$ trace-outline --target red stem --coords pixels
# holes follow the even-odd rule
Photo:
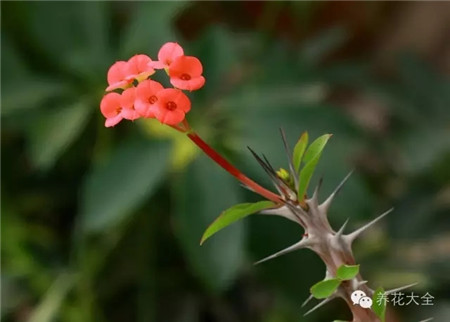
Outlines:
[[[274,193],[264,188],[249,178],[245,176],[242,172],[231,164],[219,154],[205,142],[194,132],[190,132],[186,135],[215,162],[228,172],[235,177],[245,185],[250,188],[255,192],[268,199],[276,203],[280,203],[281,201],[280,197]]]

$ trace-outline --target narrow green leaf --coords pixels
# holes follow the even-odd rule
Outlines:
[[[177,1],[161,2],[157,1],[151,2],[144,2],[136,3],[135,8],[131,13],[130,22],[123,32],[120,36],[120,42],[121,46],[120,50],[121,56],[126,57],[141,52],[148,52],[155,57],[159,49],[166,41],[177,41],[176,31],[174,27],[174,20],[177,16],[188,4],[183,1]]]
[[[331,278],[333,279],[324,280],[317,283],[311,287],[311,293],[315,298],[320,299],[326,298],[333,294],[334,292],[339,286],[341,282],[340,280],[336,278]]]
[[[354,278],[359,272],[359,265],[342,265],[337,269],[336,276],[336,277],[342,280],[350,280]]]
[[[163,178],[169,165],[170,145],[165,142],[131,138],[125,141],[116,149],[105,163],[94,167],[86,179],[82,191],[80,208],[85,232],[99,232],[107,229],[134,213],[134,210],[146,200]]]
[[[7,115],[15,113],[23,113],[28,110],[44,106],[51,99],[62,96],[67,92],[68,86],[63,82],[44,79],[36,79],[25,75],[20,82],[15,81],[9,85],[5,85],[5,89],[2,98],[2,108],[1,115]]]
[[[54,321],[56,317],[58,312],[62,305],[64,300],[74,285],[76,280],[75,275],[68,273],[61,273],[55,280],[55,281],[45,295],[42,301],[36,307],[32,312],[28,320],[30,322],[47,322]]]
[[[313,159],[319,154],[321,153],[330,137],[333,135],[331,134],[326,134],[321,136],[311,143],[311,144],[306,150],[303,161],[306,164],[310,162]]]
[[[82,101],[66,108],[60,108],[40,116],[28,130],[29,148],[32,162],[38,169],[45,170],[50,168],[59,157],[72,143],[82,132],[90,114],[91,110]]]
[[[301,136],[294,148],[293,157],[293,162],[295,170],[300,171],[300,167],[304,152],[305,152],[308,142],[308,133],[304,132]]]
[[[380,318],[381,322],[385,322],[386,305],[387,301],[388,300],[385,300],[386,295],[384,289],[380,286],[374,293],[372,299],[372,309],[376,315]]]
[[[180,244],[181,249],[192,275],[196,277],[204,287],[206,291],[217,294],[228,288],[240,273],[243,265],[246,261],[245,245],[246,241],[246,221],[236,222],[231,229],[226,229],[202,247],[199,247],[199,238],[203,232],[203,228],[213,221],[217,214],[231,204],[239,203],[239,187],[234,178],[220,168],[204,155],[201,155],[187,167],[185,172],[177,177],[174,181],[176,185],[174,191],[176,196],[175,203],[174,224],[175,232]]]
[[[246,203],[238,204],[226,210],[207,228],[202,237],[200,244],[203,244],[205,240],[213,235],[220,230],[237,221],[247,216],[268,208],[275,206],[275,203],[268,201],[261,201],[254,203]]]
[[[309,184],[315,169],[317,165],[323,150],[328,140],[331,136],[331,134],[327,134],[320,137],[313,142],[308,148],[305,153],[304,158],[305,165],[301,171],[300,170],[299,179],[298,200],[303,200]]]

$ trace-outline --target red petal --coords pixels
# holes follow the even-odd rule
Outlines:
[[[131,109],[132,109],[134,104],[136,92],[136,88],[134,86],[123,91],[121,95],[120,101],[120,105],[122,108]]]
[[[183,90],[187,90],[191,91],[200,89],[204,84],[206,79],[202,76],[198,76],[200,77],[193,78],[189,80],[183,80],[179,78],[172,77],[170,80],[171,84],[175,87]]]
[[[117,93],[107,93],[102,99],[100,105],[100,109],[103,115],[107,118],[116,117],[114,116],[118,115],[118,111],[120,108],[120,103],[121,95]]]
[[[119,114],[115,116],[110,118],[107,118],[105,122],[105,126],[108,127],[112,127],[119,123],[123,118],[122,119],[122,115]]]
[[[120,114],[124,119],[130,120],[134,120],[139,118],[140,116],[140,114],[136,111],[133,109],[122,109],[122,110]]]
[[[109,85],[111,85],[120,82],[124,80],[126,75],[126,70],[128,67],[128,63],[124,61],[118,61],[112,65],[109,69],[107,75],[107,80]]]
[[[135,102],[135,109],[142,117],[149,118],[154,118],[155,116],[154,114],[155,104],[150,104],[146,101],[143,101],[139,99],[138,98]]]
[[[158,93],[159,100],[159,104],[158,105],[162,108],[166,109],[165,107],[167,103],[171,101],[175,103],[176,105],[176,109],[179,109],[185,112],[189,111],[191,107],[191,103],[189,99],[183,92],[178,89],[164,89]]]
[[[168,110],[164,108],[157,108],[159,109],[155,109],[155,115],[158,120],[162,123],[170,125],[175,125],[183,121],[185,117],[185,113],[182,110],[178,109],[171,111]]]
[[[167,65],[162,62],[158,61],[152,61],[148,63],[149,67],[155,69],[162,69],[167,67]]]
[[[138,78],[142,78],[144,79],[154,73],[154,69],[149,66],[149,64],[152,60],[148,56],[141,54],[132,57],[128,60],[128,64],[126,69],[125,71],[125,75],[127,79]],[[142,77],[140,76],[143,75]]]
[[[164,44],[159,51],[158,56],[158,60],[164,64],[166,65],[170,65],[176,58],[183,55],[184,53],[183,48],[177,43],[173,42],[169,42],[165,44]]]
[[[179,77],[184,74],[188,75],[192,78],[196,78],[202,74],[203,70],[202,64],[198,58],[191,56],[181,56],[176,58],[169,67],[169,77]]]
[[[138,98],[145,101],[149,99],[153,95],[157,96],[158,92],[164,89],[164,87],[158,82],[151,80],[145,80],[140,83],[137,87],[136,94],[136,98]]]

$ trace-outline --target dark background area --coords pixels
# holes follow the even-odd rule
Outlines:
[[[312,185],[325,178],[320,198],[324,199],[351,169],[356,170],[331,209],[330,219],[336,229],[349,217],[348,229],[354,229],[393,206],[396,210],[364,235],[355,245],[356,258],[370,286],[388,289],[418,281],[412,291],[422,295],[428,292],[435,297],[433,306],[390,307],[388,321],[418,321],[433,316],[437,322],[450,321],[450,80],[450,6],[448,2],[1,2],[1,94],[2,198],[1,207],[2,321],[166,321],[170,322],[211,321],[327,321],[351,319],[345,303],[338,300],[303,318],[308,309],[300,307],[311,286],[324,277],[324,264],[310,251],[302,250],[254,267],[251,263],[299,240],[304,231],[279,217],[252,216],[225,229],[200,248],[199,241],[204,229],[220,212],[236,203],[259,200],[203,155],[182,135],[153,121],[122,122],[114,128],[106,128],[98,106],[106,85],[106,72],[112,63],[142,52],[155,59],[162,43],[178,40],[188,55],[195,55],[203,62],[206,85],[202,90],[189,94],[193,107],[187,118],[200,134],[248,175],[268,187],[268,181],[246,149],[247,145],[264,154],[278,167],[287,167],[278,127],[284,127],[292,147],[304,130],[313,138],[325,133],[334,134],[325,150]]]

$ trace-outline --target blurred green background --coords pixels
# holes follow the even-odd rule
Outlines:
[[[434,315],[436,321],[450,321],[450,81],[450,2],[1,2],[1,90],[2,200],[1,205],[2,321],[164,321],[173,322],[208,321],[327,321],[351,319],[345,303],[338,300],[303,318],[308,308],[300,308],[312,285],[323,278],[324,266],[314,253],[303,250],[255,267],[251,263],[299,240],[303,232],[293,224],[278,217],[252,216],[222,231],[200,248],[199,240],[206,226],[223,210],[238,202],[259,200],[199,152],[183,136],[152,121],[123,122],[113,129],[106,129],[98,107],[106,84],[106,71],[115,60],[125,60],[139,52],[156,58],[159,47],[167,41],[178,41],[189,55],[196,55],[203,62],[206,85],[202,90],[189,94],[194,106],[187,118],[208,142],[254,179],[268,186],[268,181],[246,149],[247,145],[266,155],[276,167],[286,166],[278,127],[284,127],[292,147],[305,129],[314,137],[324,133],[334,134],[322,157],[313,185],[323,176],[322,200],[352,168],[356,170],[331,209],[330,220],[337,228],[349,217],[349,231],[393,206],[396,210],[355,243],[356,257],[363,275],[374,289],[380,285],[387,289],[419,280],[415,293],[434,295],[434,305],[394,307],[387,321],[418,321]]]

